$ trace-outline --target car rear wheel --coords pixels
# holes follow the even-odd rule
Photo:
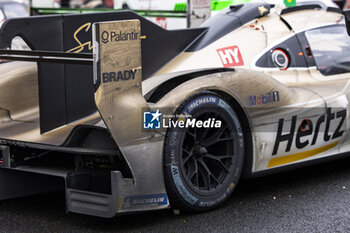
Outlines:
[[[164,148],[164,174],[167,191],[172,208],[180,209],[190,211],[205,211],[216,207],[222,204],[231,194],[240,177],[242,171],[244,152],[244,139],[243,134],[239,120],[234,110],[224,98],[215,93],[206,91],[196,94],[188,98],[176,111],[173,120],[178,121],[190,121],[194,119],[196,123],[183,128],[176,127],[170,128],[167,132]],[[178,118],[181,114],[186,116]]]

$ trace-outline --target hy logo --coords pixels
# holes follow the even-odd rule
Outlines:
[[[160,118],[161,114],[158,109],[156,112],[152,111],[149,112],[147,111],[143,113],[143,128],[146,129],[160,129],[161,127],[161,122]]]
[[[232,47],[220,48],[222,49],[217,49],[217,52],[221,60],[224,67],[243,66],[244,64],[242,56],[238,46],[230,46]]]

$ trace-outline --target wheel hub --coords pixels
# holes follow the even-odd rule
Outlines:
[[[197,158],[199,158],[208,153],[207,149],[203,146],[200,145],[200,144],[196,144],[198,145],[195,145],[193,155]]]
[[[199,119],[205,120],[211,118],[220,119],[222,122],[222,126],[217,129],[199,129],[195,128],[192,130],[188,130],[184,138],[182,158],[182,168],[186,177],[185,182],[196,192],[205,195],[214,193],[224,185],[232,174],[233,158],[234,160],[233,149],[233,141],[232,128],[222,116],[217,113],[210,112],[212,113],[203,113],[196,116]]]
[[[203,155],[208,153],[207,149],[204,147],[200,147],[199,152],[200,155]]]

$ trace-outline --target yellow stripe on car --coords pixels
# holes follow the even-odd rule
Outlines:
[[[269,162],[267,167],[269,168],[273,167],[287,164],[301,160],[308,158],[321,153],[328,150],[333,148],[336,147],[339,142],[340,141],[336,141],[336,142],[317,148],[310,150],[293,154],[280,157],[271,159]]]

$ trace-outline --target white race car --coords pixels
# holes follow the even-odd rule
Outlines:
[[[343,15],[339,8],[324,8],[318,4],[279,9],[265,3],[249,3],[231,7],[205,22],[200,28],[167,31],[130,11],[86,14],[46,16],[7,20],[0,30],[0,58],[36,62],[11,62],[0,65],[0,150],[0,200],[59,189],[65,189],[68,211],[105,217],[134,212],[170,208],[194,211],[205,211],[218,207],[230,197],[241,177],[249,178],[268,174],[347,155],[350,151],[350,119],[349,115],[350,83],[350,38],[347,34]],[[20,35],[33,51],[10,51],[12,38]]]

